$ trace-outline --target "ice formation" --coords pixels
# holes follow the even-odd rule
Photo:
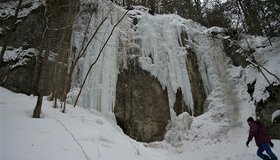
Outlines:
[[[135,56],[139,57],[140,66],[145,70],[148,71],[159,80],[163,88],[167,88],[170,108],[172,108],[175,101],[175,95],[178,88],[181,88],[185,101],[192,111],[193,107],[193,101],[190,83],[186,66],[188,53],[185,47],[190,47],[197,52],[201,74],[207,95],[210,94],[213,89],[217,87],[219,82],[224,80],[225,66],[223,66],[225,59],[221,40],[213,40],[208,39],[208,33],[219,28],[213,28],[209,30],[195,22],[181,18],[177,15],[150,15],[145,8],[139,6],[128,12],[123,21],[118,25],[106,46],[88,78],[79,101],[79,104],[90,109],[98,110],[103,113],[108,113],[112,112],[115,100],[115,92],[118,70],[122,67],[126,67],[126,60],[128,56]],[[84,37],[89,38],[105,16],[109,17],[102,26],[88,48],[85,55],[79,62],[74,81],[74,84],[80,84],[84,77],[89,67],[95,60],[102,46],[108,37],[113,27],[123,15],[125,12],[124,8],[114,6],[111,2],[104,3],[99,1],[94,5],[99,7],[91,16],[89,13],[79,16],[81,20],[75,26],[80,29],[73,33],[73,44],[79,52]],[[182,32],[187,34],[188,42],[187,46],[182,46]],[[133,53],[129,53],[129,49],[137,48],[140,52]],[[133,22],[136,18],[138,22],[134,27]],[[86,30],[87,23],[89,23],[89,29]],[[173,112],[172,119],[176,118]],[[119,66],[120,62],[124,65]]]

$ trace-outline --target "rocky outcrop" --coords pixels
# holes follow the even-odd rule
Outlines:
[[[188,106],[186,105],[184,100],[183,98],[183,94],[181,88],[179,88],[178,90],[177,88],[176,96],[176,100],[174,104],[173,108],[177,116],[184,112],[192,113],[190,112],[192,111],[190,111]]]
[[[193,101],[193,113],[188,112],[191,113],[189,114],[196,116],[200,115],[204,113],[204,108],[203,108],[206,97],[202,80],[199,70],[197,57],[194,51],[190,48],[187,49],[188,54],[186,56],[186,69],[187,67],[190,82],[192,95]],[[188,42],[187,40],[188,38],[186,33],[182,32],[181,35],[181,39],[182,44],[180,44],[184,47],[187,46]]]
[[[27,64],[23,67],[19,67],[12,69],[12,70],[7,67],[0,67],[0,81],[1,86],[3,86],[11,90],[11,91],[28,94],[28,95],[34,93],[33,86],[32,81],[33,83],[33,76],[29,76],[34,74],[33,73],[35,69],[35,57],[31,57],[33,58],[30,58],[29,63]]]
[[[114,111],[118,123],[126,134],[135,139],[141,141],[149,142],[153,141],[162,140],[166,131],[166,126],[170,118],[170,114],[167,91],[162,89],[160,82],[146,71],[142,70],[139,66],[137,59],[134,59],[129,62],[127,69],[122,70],[118,77],[116,93],[116,101]],[[187,50],[188,54],[186,57],[188,72],[194,104],[194,108],[192,111],[186,104],[181,88],[177,89],[175,102],[173,108],[177,116],[184,112],[188,112],[192,115],[198,116],[204,112],[203,106],[206,98],[201,77],[199,73],[196,54],[191,50]],[[182,33],[181,38],[182,46],[187,46],[187,34]]]
[[[276,139],[280,139],[280,132],[279,134],[280,128],[280,124],[279,122],[275,123],[272,122],[272,115],[275,111],[280,110],[280,101],[279,97],[280,93],[280,85],[276,86],[270,86],[266,88],[269,93],[270,93],[270,97],[265,101],[261,101],[256,104],[256,113],[257,117],[259,117],[261,121],[262,122],[266,125],[269,131],[271,136]]]
[[[194,116],[198,116],[204,113],[204,108],[203,108],[206,97],[203,84],[202,79],[199,72],[198,68],[198,64],[196,55],[194,52],[190,52],[189,50],[189,54],[187,56],[187,66],[189,78],[190,80],[191,90],[193,97],[194,109],[193,114]]]
[[[224,50],[227,56],[231,58],[233,65],[238,66],[242,66],[244,69],[247,65],[251,64],[250,63],[246,61],[246,56],[251,54],[255,51],[251,50],[245,50],[239,47],[241,46],[235,41],[232,41],[228,40],[224,39],[226,40],[223,40],[223,43],[225,50]]]
[[[280,139],[280,123],[273,123],[272,120],[272,115],[276,110],[280,110],[280,101],[279,97],[280,93],[280,85],[276,86],[270,85],[272,86],[267,87],[266,90],[270,94],[269,98],[264,101],[262,99],[260,102],[256,102],[255,104],[256,108],[256,115],[259,119],[267,128],[270,133],[271,137],[276,139]],[[250,55],[256,52],[252,49],[248,50],[240,49],[240,45],[239,47],[236,43],[229,43],[231,42],[227,40],[223,40],[224,44],[225,50],[227,54],[231,59],[234,65],[237,66],[241,66],[244,68],[250,64],[250,63],[246,61],[246,55]],[[251,84],[247,84],[247,88],[248,88],[247,92],[251,95],[251,100],[254,101],[253,93],[254,93],[256,81],[255,81]]]
[[[21,48],[20,54],[25,50],[29,48],[34,48],[38,49],[39,47],[40,40],[43,34],[45,28],[44,13],[44,6],[41,6],[30,12],[27,16],[23,17],[17,19],[17,25],[13,24],[13,17],[6,18],[0,21],[0,27],[4,29],[0,37],[0,46],[3,46],[5,44],[8,46],[6,51],[12,50],[15,48]],[[17,58],[10,61],[4,61],[0,67],[0,85],[9,89],[15,92],[19,92],[23,93],[30,94],[34,93],[33,78],[35,68],[36,64],[36,55],[34,53],[30,53],[30,56],[23,57],[27,63],[25,65],[21,65],[17,67],[11,68],[10,66],[20,63],[20,59]],[[26,6],[21,6],[21,8],[28,7],[27,3]],[[8,28],[13,28],[13,30],[9,30]]]
[[[46,1],[46,6],[43,5],[34,7],[32,1],[22,3],[19,10],[33,10],[25,16],[17,18],[17,24],[11,32],[5,28],[10,28],[14,25],[12,19],[15,17],[9,17],[0,21],[0,27],[4,29],[0,37],[0,46],[7,44],[7,50],[11,50],[16,48],[20,48],[25,51],[29,48],[34,48],[40,53],[32,55],[34,56],[25,57],[27,62],[26,64],[13,68],[9,67],[21,61],[17,58],[12,61],[4,61],[0,67],[0,85],[13,91],[29,94],[36,94],[38,86],[36,86],[38,83],[38,70],[40,70],[39,64],[40,54],[42,50],[48,50],[49,60],[45,65],[45,75],[42,80],[44,84],[44,95],[49,94],[53,86],[53,81],[54,77],[64,74],[66,70],[65,65],[61,65],[67,56],[70,50],[70,40],[72,32],[72,25],[74,16],[77,12],[75,1],[70,5],[68,0],[55,1],[55,0]],[[61,74],[56,75],[59,69]],[[64,78],[60,78],[59,81],[62,82]],[[55,60],[60,61],[60,63],[55,63]],[[59,64],[61,66],[55,66]]]
[[[128,68],[123,70],[119,73],[118,78],[116,90],[116,100],[115,104],[114,111],[118,125],[120,126],[127,135],[139,141],[148,142],[163,140],[166,129],[166,125],[170,119],[170,115],[168,99],[167,91],[163,89],[160,83],[156,78],[151,75],[146,71],[142,70],[139,66],[136,59],[129,61]]]

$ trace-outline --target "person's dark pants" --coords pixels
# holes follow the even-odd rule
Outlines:
[[[260,145],[259,146],[257,151],[257,155],[263,159],[263,160],[278,160],[278,159],[274,153],[272,151],[268,143],[264,143]],[[262,153],[265,151],[266,151],[266,152],[269,156],[269,157],[266,155]],[[270,156],[270,159],[269,158]]]

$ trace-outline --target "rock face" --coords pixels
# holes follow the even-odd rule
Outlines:
[[[194,116],[198,116],[204,113],[204,108],[203,108],[206,97],[204,89],[203,84],[198,68],[197,58],[194,52],[189,52],[189,53],[187,56],[187,60],[188,60],[186,64],[187,64],[189,79],[190,79],[191,91],[193,96],[194,108],[193,114]]]
[[[173,108],[177,116],[184,112],[186,112],[190,113],[192,111],[188,110],[188,107],[185,103],[183,99],[183,94],[181,88],[179,88],[176,93],[176,100],[174,104],[174,107]]]
[[[77,11],[76,6],[73,2],[70,5],[68,0],[57,1],[51,0],[46,2],[46,6],[42,5],[34,9],[32,1],[23,3],[22,4],[19,9],[33,10],[24,17],[17,18],[17,25],[13,25],[13,16],[0,21],[0,28],[4,28],[0,37],[0,46],[6,45],[8,46],[6,51],[21,47],[23,51],[29,48],[34,48],[39,52],[43,50],[49,51],[49,60],[46,65],[45,69],[46,75],[42,78],[41,78],[44,83],[44,96],[50,93],[53,86],[53,81],[54,77],[58,77],[57,73],[60,69],[60,75],[66,72],[64,65],[58,66],[53,62],[56,60],[63,62],[63,58],[67,57],[70,49],[70,40],[72,32],[72,28],[73,18]],[[36,79],[38,71],[40,52],[39,54],[23,58],[27,59],[27,65],[22,65],[11,69],[11,65],[17,64],[20,60],[18,58],[12,61],[2,63],[0,67],[0,85],[13,91],[29,94],[36,94],[37,90],[38,79]],[[6,28],[14,28],[11,32]],[[63,78],[59,78],[60,84],[63,80]]]
[[[260,119],[267,127],[271,136],[276,139],[280,139],[280,132],[279,134],[280,128],[280,124],[279,122],[275,123],[272,123],[272,115],[276,110],[280,110],[280,101],[279,97],[280,93],[280,85],[276,86],[273,86],[267,87],[267,91],[270,93],[270,97],[264,102],[262,101],[256,104],[256,114]]]
[[[1,69],[0,67],[0,81],[5,83],[1,84],[2,85],[7,88],[15,92],[26,93],[24,94],[29,94],[33,93],[33,87],[32,81],[33,83],[33,77],[29,75],[33,75],[33,73],[35,69],[35,57],[28,62],[31,62],[27,64],[23,67],[14,68],[11,72],[10,69],[2,67]]]
[[[279,139],[280,139],[280,131],[279,133],[280,128],[280,124],[279,122],[275,123],[272,122],[272,115],[276,110],[280,110],[280,101],[279,97],[280,93],[280,85],[276,86],[270,86],[265,89],[269,92],[270,97],[265,101],[261,101],[255,104],[256,106],[256,115],[263,124],[265,125],[269,132],[272,138]],[[246,51],[244,49],[241,55],[234,52],[239,49],[240,49],[239,46],[235,45],[229,45],[229,43],[225,41],[224,42],[225,50],[227,54],[232,60],[234,65],[238,66],[242,66],[244,68],[249,64],[246,60],[246,59],[245,55],[249,55],[253,53],[255,51],[253,50]],[[247,92],[251,95],[252,99],[253,100],[254,100],[253,95],[255,89],[255,85],[256,81],[251,84],[247,84],[248,89]]]
[[[187,64],[186,68],[188,69],[188,73],[190,82],[193,101],[193,113],[190,113],[190,111],[187,111],[191,114],[190,115],[198,116],[204,113],[204,108],[203,108],[205,100],[206,100],[205,90],[204,89],[202,79],[199,72],[198,62],[197,57],[194,51],[190,49],[187,49],[188,55],[187,53],[186,60],[187,58],[186,66]],[[187,38],[188,40],[187,34],[183,32],[181,34],[182,41],[181,39],[182,45],[183,47],[187,45],[188,43]],[[181,93],[178,93],[177,91],[176,97],[176,101],[178,100],[177,95]],[[182,106],[186,105],[184,104],[180,105]],[[186,107],[184,108],[188,108],[190,107]]]
[[[114,109],[114,112],[116,116],[117,122],[126,134],[131,137],[139,141],[149,142],[162,140],[164,138],[165,130],[167,124],[170,119],[170,113],[169,108],[167,91],[163,89],[161,85],[158,80],[147,72],[143,70],[139,67],[135,59],[129,63],[128,69],[124,69],[118,76],[117,86],[116,91],[116,101]]]
[[[39,46],[40,40],[44,31],[45,26],[44,15],[44,7],[42,6],[34,10],[28,15],[24,17],[18,19],[19,22],[12,32],[6,29],[9,28],[13,28],[12,19],[11,17],[7,19],[1,20],[0,25],[1,28],[5,28],[2,35],[0,37],[0,46],[6,43],[8,47],[7,50],[12,50],[10,49],[22,47],[22,51],[28,48],[38,48]],[[35,69],[36,63],[36,55],[26,57],[22,57],[27,60],[27,64],[23,66],[16,67],[12,69],[9,68],[9,66],[18,63],[18,59],[11,61],[7,62],[3,62],[2,66],[0,66],[0,81],[1,81],[0,85],[9,89],[15,92],[19,92],[23,93],[30,94],[34,93],[33,83],[33,74]]]
[[[136,58],[129,62],[127,69],[122,70],[118,77],[116,93],[116,103],[114,108],[114,112],[118,123],[126,134],[135,139],[141,141],[149,142],[153,141],[162,140],[166,131],[166,126],[170,117],[170,112],[167,91],[162,89],[162,87],[159,81],[148,73],[140,68]],[[181,88],[178,88],[176,95],[176,99],[173,108],[177,116],[184,112],[188,112],[192,115],[198,116],[204,112],[203,105],[206,98],[204,91],[202,80],[199,73],[198,67],[197,58],[194,52],[188,49],[188,55],[186,56],[188,72],[193,97],[194,109],[191,111],[184,100]],[[187,46],[187,34],[182,33],[181,38],[182,46]]]

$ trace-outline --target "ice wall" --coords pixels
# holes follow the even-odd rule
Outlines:
[[[247,72],[251,72],[250,68],[244,71],[240,68],[232,66],[229,59],[225,54],[222,42],[223,29],[215,27],[208,29],[193,21],[184,19],[176,15],[151,15],[145,7],[134,7],[134,9],[129,11],[125,18],[116,28],[101,54],[101,56],[92,70],[84,87],[78,104],[92,110],[96,110],[106,114],[112,112],[114,107],[117,77],[119,70],[127,67],[127,59],[133,57],[137,57],[142,68],[158,79],[163,88],[167,88],[171,117],[172,120],[167,131],[165,139],[171,142],[175,142],[181,139],[193,140],[204,139],[212,139],[208,142],[217,142],[232,128],[240,125],[247,116],[254,114],[254,104],[250,96],[247,91],[247,82],[251,83],[250,79],[255,80]],[[87,41],[105,16],[109,17],[102,26],[98,33],[88,48],[84,57],[80,60],[73,76],[72,91],[68,95],[70,100],[75,98],[89,67],[96,59],[96,58],[114,26],[126,11],[125,9],[114,5],[110,2],[99,1],[84,1],[84,5],[82,5],[80,16],[76,17],[76,22],[73,34],[73,51],[72,55],[75,55],[81,48],[84,37]],[[188,49],[194,51],[198,60],[199,73],[202,79],[207,98],[204,106],[205,113],[197,117],[189,116],[176,117],[173,110],[173,106],[177,89],[181,88],[184,100],[191,110],[193,109],[193,99],[188,75],[187,60]],[[254,96],[263,98],[263,95],[258,94],[265,87],[262,85],[256,85],[263,88],[255,88]],[[190,124],[187,128],[175,123]],[[88,12],[87,6],[96,9]],[[240,82],[239,77],[243,77],[244,82]],[[178,135],[176,140],[174,133]],[[276,73],[280,70],[275,69]],[[87,24],[90,24],[87,30]]]
[[[87,48],[84,56],[80,59],[73,76],[72,93],[74,89],[79,90],[83,81],[85,78],[90,66],[97,60],[91,71],[90,71],[86,82],[83,88],[78,104],[91,110],[96,110],[105,113],[111,113],[115,98],[115,91],[118,71],[117,64],[118,51],[119,47],[120,29],[116,28],[111,36],[110,34],[114,26],[126,11],[124,10],[120,10],[110,2],[97,1],[89,2],[86,1],[82,3],[81,7],[80,16],[79,14],[74,28],[76,29],[73,34],[72,39],[72,48],[76,48],[72,54],[73,57],[81,50],[84,39],[89,40],[101,22],[107,17],[106,21],[102,25]],[[105,46],[98,61],[97,58],[103,46],[109,37],[109,41]],[[89,5],[90,7],[92,12],[87,12]],[[77,90],[74,95],[69,95],[75,97],[77,93]],[[123,26],[125,24],[120,24],[119,27]]]
[[[220,40],[216,41],[208,38],[208,31],[197,23],[190,20],[184,19],[176,15],[153,15],[149,14],[147,9],[139,6],[130,11],[119,25],[115,29],[109,41],[106,45],[99,59],[90,73],[79,100],[79,105],[83,106],[92,110],[96,110],[105,113],[111,113],[115,102],[115,91],[118,71],[123,67],[127,67],[126,62],[127,58],[136,56],[139,57],[140,66],[157,78],[162,85],[162,87],[167,89],[168,93],[170,110],[172,119],[177,118],[172,108],[175,101],[177,89],[181,88],[184,100],[191,110],[193,110],[193,101],[187,68],[187,49],[188,47],[195,51],[198,57],[200,73],[202,77],[207,96],[223,81],[227,81],[227,79],[223,79],[226,66],[223,65],[226,60],[223,52],[223,48]],[[80,29],[74,32],[73,45],[79,50],[81,46],[84,35],[88,40],[104,17],[108,16],[108,18],[102,26],[86,51],[85,56],[81,59],[77,69],[74,75],[73,87],[79,88],[90,66],[96,59],[96,58],[114,26],[127,10],[116,6],[109,2],[96,1],[94,5],[98,8],[93,12],[91,17],[88,13],[79,17],[80,19],[76,25]],[[187,45],[183,47],[181,34],[184,32],[187,36]],[[84,30],[89,22],[89,30]]]
[[[179,47],[178,37],[180,34],[180,26],[178,27],[173,24],[168,24],[165,28],[165,23],[173,17],[165,18],[154,18],[150,15],[144,12],[143,7],[136,11],[130,11],[124,20],[117,27],[113,33],[109,41],[106,45],[99,59],[89,75],[86,83],[79,100],[79,104],[85,107],[107,113],[112,111],[115,99],[115,91],[118,71],[118,67],[126,67],[126,62],[127,56],[140,56],[141,67],[146,70],[159,79],[163,87],[167,87],[170,97],[170,104],[172,107],[175,100],[175,94],[178,87],[182,87],[186,99],[188,98],[187,102],[192,106],[192,99],[184,59],[185,51]],[[76,52],[71,54],[77,54],[81,47],[84,38],[89,39],[102,20],[107,16],[109,17],[102,26],[93,40],[87,49],[85,56],[81,59],[75,72],[72,86],[79,87],[86,74],[89,67],[96,59],[104,43],[108,37],[114,26],[125,12],[125,10],[117,7],[109,2],[96,1],[94,6],[98,6],[97,10],[90,15],[90,13],[80,15],[79,19],[76,25],[77,30],[73,35],[73,45],[76,49]],[[141,18],[134,15],[142,16],[137,28],[132,28],[132,23],[134,18]],[[140,49],[140,55],[130,55],[136,53],[127,53],[134,48]],[[166,22],[161,23],[161,28],[157,25],[162,20]],[[89,29],[86,29],[89,22]],[[169,44],[166,42],[174,42]]]
[[[115,92],[118,70],[122,67],[126,67],[126,60],[128,57],[135,56],[139,57],[139,61],[142,68],[148,71],[159,80],[163,88],[167,88],[172,117],[176,116],[172,108],[175,101],[175,95],[178,88],[181,88],[185,101],[192,111],[193,107],[193,101],[189,79],[186,64],[187,52],[185,46],[182,46],[181,37],[181,32],[186,32],[190,37],[197,32],[202,32],[202,27],[194,22],[189,20],[185,20],[176,15],[153,15],[149,14],[147,9],[143,7],[134,7],[134,10],[129,11],[127,15],[124,19],[117,27],[113,33],[109,41],[106,45],[99,59],[93,68],[84,87],[78,104],[88,108],[106,113],[111,112],[113,108],[115,100]],[[73,47],[77,49],[73,54],[77,54],[82,47],[83,38],[89,39],[96,29],[98,25],[107,15],[108,17],[87,49],[85,56],[81,59],[75,72],[72,86],[79,88],[81,83],[85,76],[89,67],[96,59],[96,58],[114,26],[125,12],[123,8],[118,7],[109,2],[95,1],[92,5],[98,8],[92,14],[83,12],[83,8],[81,8],[81,13],[76,23],[77,30],[73,33]],[[89,2],[84,2],[86,5],[80,6],[88,6]],[[138,52],[133,52],[134,48]],[[89,24],[88,30],[86,25]]]

